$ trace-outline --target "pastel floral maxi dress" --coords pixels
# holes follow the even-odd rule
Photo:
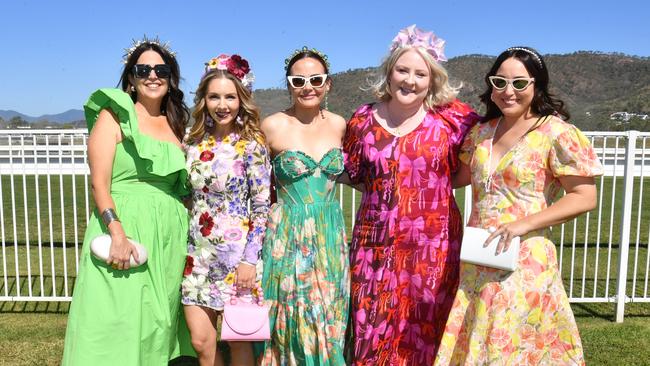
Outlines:
[[[353,183],[364,185],[364,192],[356,219],[351,246],[351,290],[352,342],[348,345],[352,363],[356,365],[430,365],[433,361],[448,313],[451,307],[457,284],[462,225],[461,216],[453,196],[450,175],[458,166],[457,155],[464,136],[479,118],[468,106],[458,101],[449,104],[428,112],[419,126],[405,136],[397,137],[390,134],[374,120],[371,105],[365,105],[358,109],[349,122],[344,145],[346,156],[345,167]]]
[[[232,133],[217,141],[213,136],[206,134],[200,143],[187,145],[187,166],[190,184],[193,190],[192,196],[193,204],[191,212],[187,263],[182,284],[182,304],[187,305],[198,305],[219,311],[223,310],[224,302],[229,300],[233,290],[236,268],[242,261],[257,267],[258,282],[261,278],[262,268],[260,256],[270,202],[270,164],[266,147],[260,143],[243,139],[236,133]],[[248,207],[250,199],[250,212]]]
[[[514,272],[510,272],[462,263],[459,288],[447,323],[435,365],[584,365],[583,350],[578,331],[559,272],[555,246],[548,238],[548,230],[540,230],[521,237],[518,267]],[[514,221],[547,208],[562,189],[558,178],[564,176],[600,176],[603,170],[587,138],[574,126],[554,117],[545,117],[540,126],[521,139],[502,158],[488,180],[489,153],[497,124],[497,119],[478,125],[468,134],[459,159],[470,166],[473,197],[473,206],[468,225],[484,228]]]

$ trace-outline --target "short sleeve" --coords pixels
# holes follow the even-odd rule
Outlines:
[[[578,129],[572,125],[567,125],[567,128],[555,137],[550,151],[549,162],[550,168],[554,176],[583,176],[587,177],[594,176],[599,176],[603,174],[603,168],[588,138]]]
[[[352,184],[355,185],[360,183],[361,179],[364,175],[362,168],[363,140],[361,136],[364,123],[367,119],[372,110],[371,105],[364,105],[355,112],[348,122],[344,139],[343,144],[344,166]]]
[[[465,137],[463,141],[459,150],[458,157],[459,161],[467,165],[470,165],[471,159],[476,147],[476,138],[479,128],[479,124],[470,130],[470,131]]]
[[[455,100],[448,105],[436,110],[448,124],[449,128],[449,162],[451,171],[454,172],[458,169],[459,154],[464,140],[469,131],[476,125],[480,118],[470,106],[457,100]]]

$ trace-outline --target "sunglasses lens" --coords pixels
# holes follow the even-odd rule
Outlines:
[[[133,66],[133,73],[136,78],[147,78],[152,68],[149,65],[137,64]]]
[[[324,83],[325,77],[320,75],[318,76],[314,76],[310,78],[310,84],[314,87],[321,87]]]
[[[517,90],[522,90],[526,88],[529,84],[530,83],[529,80],[521,79],[515,79],[517,80],[513,80],[512,84],[514,89]]]
[[[171,68],[169,65],[163,64],[158,64],[160,65],[156,65],[154,69],[156,74],[159,78],[169,78],[171,74]]]
[[[496,78],[491,78],[490,80],[493,86],[498,89],[504,89],[507,85],[507,80],[506,80],[503,78],[498,78],[494,77]]]
[[[301,88],[305,86],[306,80],[305,78],[301,77],[291,77],[289,80],[292,87],[297,88]]]

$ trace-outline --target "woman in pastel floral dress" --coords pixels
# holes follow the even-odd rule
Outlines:
[[[285,62],[288,85],[293,104],[289,109],[271,115],[261,123],[273,156],[273,164],[277,202],[272,206],[263,251],[264,265],[263,286],[266,299],[270,301],[271,341],[265,342],[260,361],[261,365],[344,365],[343,348],[348,315],[349,289],[349,272],[348,251],[342,215],[336,188],[336,180],[343,171],[341,144],[345,131],[345,119],[320,107],[331,86],[328,71],[327,57],[318,50],[305,48],[295,51]]]
[[[497,253],[508,249],[512,237],[521,236],[518,267],[513,273],[465,263],[461,264],[460,283],[436,360],[435,365],[584,365],[584,355],[577,327],[559,273],[555,246],[548,238],[548,227],[567,221],[595,207],[596,195],[594,176],[602,174],[602,168],[588,140],[577,128],[563,120],[569,117],[562,103],[548,93],[548,70],[540,54],[528,47],[514,47],[506,50],[498,57],[485,79],[488,89],[480,98],[488,109],[483,121],[472,130],[465,139],[460,157],[462,163],[455,180],[456,186],[472,183],[473,205],[468,226],[497,229],[488,240],[500,236]],[[567,193],[553,204],[561,188]]]
[[[233,285],[240,291],[255,294],[262,272],[260,256],[269,207],[270,164],[263,136],[259,127],[259,112],[252,99],[251,92],[253,77],[247,61],[236,55],[221,55],[207,63],[206,71],[197,90],[193,115],[195,123],[186,141],[187,163],[190,184],[193,190],[188,255],[182,289],[182,301],[190,334],[201,365],[224,364],[216,346],[217,315],[234,292]],[[255,362],[250,342],[230,342],[232,363],[238,365],[251,365]]]
[[[478,120],[478,116],[466,105],[456,99],[457,90],[449,85],[447,73],[440,63],[445,60],[442,48],[444,41],[412,26],[401,31],[393,41],[391,52],[380,68],[379,81],[374,90],[381,103],[360,106],[349,122],[344,145],[346,170],[352,182],[363,186],[364,192],[356,219],[351,246],[352,287],[351,291],[352,341],[349,345],[352,364],[357,365],[429,365],[433,362],[457,286],[462,225],[460,213],[452,193],[451,174],[458,167],[457,154],[465,134]]]

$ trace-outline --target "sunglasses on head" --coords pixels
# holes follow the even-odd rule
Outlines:
[[[148,78],[153,69],[158,78],[169,78],[171,74],[171,69],[170,65],[164,64],[158,64],[153,66],[145,64],[137,64],[133,66],[133,75],[137,78]]]
[[[319,88],[324,86],[328,76],[327,74],[316,74],[318,75],[313,75],[309,77],[299,76],[288,76],[287,79],[291,87],[296,88],[301,88],[305,87],[308,82],[313,88]]]
[[[489,80],[491,84],[495,89],[500,91],[506,89],[509,83],[515,91],[521,91],[525,90],[528,86],[534,82],[534,78],[518,78],[510,79],[498,76],[489,76]]]

